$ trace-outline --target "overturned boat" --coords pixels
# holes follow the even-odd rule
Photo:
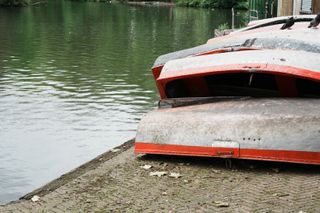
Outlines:
[[[291,162],[320,165],[320,29],[312,29],[308,28],[309,23],[315,16],[297,16],[295,20],[295,25],[289,30],[279,30],[287,18],[269,19],[252,23],[246,28],[234,32],[229,35],[208,40],[207,44],[161,56],[156,61],[152,70],[160,96],[158,109],[147,113],[142,119],[138,127],[135,144],[135,153],[160,154],[250,159]]]

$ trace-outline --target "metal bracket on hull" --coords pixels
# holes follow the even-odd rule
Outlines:
[[[222,141],[215,141],[212,143],[212,147],[215,152],[213,155],[214,156],[223,157],[221,158],[226,158],[239,157],[240,155],[240,144],[236,142],[228,140]]]

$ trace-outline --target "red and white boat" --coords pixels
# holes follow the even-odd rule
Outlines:
[[[308,28],[309,22],[316,16],[297,16],[291,30],[279,30],[287,18],[269,19],[252,23],[246,28],[234,32],[226,36],[211,39],[204,45],[160,56],[156,61],[152,69],[160,96],[159,107],[144,116],[139,125],[135,141],[135,153],[182,155],[264,160],[314,164],[320,165],[320,29]]]

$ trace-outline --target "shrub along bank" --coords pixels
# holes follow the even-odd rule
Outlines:
[[[175,3],[178,5],[192,7],[212,8],[224,8],[226,9],[234,7],[236,9],[248,9],[249,1],[247,0],[175,0]]]

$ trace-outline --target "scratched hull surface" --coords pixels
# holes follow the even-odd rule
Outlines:
[[[148,143],[151,142],[159,144],[166,143],[181,145],[213,147],[225,146],[228,147],[238,146],[242,148],[280,150],[320,151],[320,145],[319,141],[320,135],[320,100],[316,99],[309,100],[289,99],[285,100],[279,99],[251,99],[243,101],[228,101],[216,103],[212,103],[174,108],[155,110],[144,117],[140,123],[136,141]]]
[[[320,164],[320,145],[319,141],[320,135],[320,99],[250,99],[245,101],[235,100],[165,109],[158,109],[149,113],[141,120],[136,138],[136,153],[168,154],[206,156],[269,160],[316,164]],[[199,146],[203,150],[198,150]],[[264,153],[267,149],[268,153]]]

